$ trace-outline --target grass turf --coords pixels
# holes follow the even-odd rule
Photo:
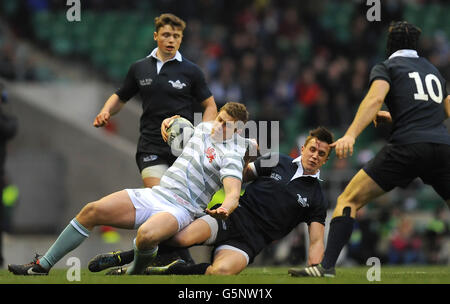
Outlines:
[[[81,269],[80,281],[70,281],[66,278],[67,270],[63,269],[53,269],[48,276],[17,276],[13,275],[4,269],[0,270],[0,284],[113,284],[380,284],[450,284],[450,266],[406,266],[402,267],[388,266],[381,266],[381,281],[368,282],[366,274],[370,267],[337,268],[337,276],[334,278],[302,278],[292,277],[287,273],[288,267],[250,267],[244,270],[241,274],[234,276],[203,276],[199,275],[181,276],[106,276],[104,272],[92,273],[85,269]]]

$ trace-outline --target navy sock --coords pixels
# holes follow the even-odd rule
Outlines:
[[[190,265],[184,264],[175,265],[169,268],[168,273],[174,275],[204,275],[207,269],[211,264],[209,263],[201,263],[199,264],[194,264]]]
[[[160,244],[158,252],[160,263],[162,263],[162,265],[165,265],[176,259],[180,258],[186,262],[188,264],[195,264],[195,262],[190,253],[188,249],[189,248],[174,247],[164,244]]]
[[[184,260],[188,264],[195,264],[195,263],[188,249],[186,248],[173,247],[165,245],[160,245],[158,251],[158,256],[156,259],[157,264],[164,265],[168,264],[179,257]],[[134,258],[134,250],[125,251],[120,253],[120,258],[123,264],[124,265],[133,262]]]
[[[122,260],[123,265],[129,264],[129,263],[133,262],[134,258],[134,251],[132,248],[131,250],[122,252],[118,255],[120,255],[121,262]]]
[[[353,228],[354,223],[354,219],[349,216],[340,216],[332,219],[327,240],[327,244],[325,252],[324,257],[321,263],[323,267],[327,269],[334,268],[337,260],[342,249],[348,242],[351,236]]]

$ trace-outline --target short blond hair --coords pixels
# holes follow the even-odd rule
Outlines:
[[[237,121],[241,121],[245,123],[247,122],[249,118],[249,114],[244,104],[235,102],[228,102],[220,108],[219,112],[224,111],[234,119]]]

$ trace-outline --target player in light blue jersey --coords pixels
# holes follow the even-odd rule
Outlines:
[[[87,204],[69,224],[50,248],[45,255],[28,264],[20,265],[8,265],[8,269],[16,275],[46,275],[55,264],[68,253],[79,246],[89,235],[95,226],[104,225],[127,229],[138,229],[133,245],[135,255],[133,264],[127,269],[127,274],[141,274],[156,256],[159,242],[169,238],[205,213],[217,218],[226,219],[238,205],[241,188],[245,154],[250,141],[238,135],[248,118],[248,113],[244,104],[229,102],[222,107],[214,122],[200,124],[187,144],[181,155],[162,177],[160,185],[154,188],[130,189],[119,191]],[[206,209],[214,193],[223,186],[225,192],[225,200],[220,208],[213,210]]]

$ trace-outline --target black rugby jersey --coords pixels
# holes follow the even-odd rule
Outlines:
[[[272,154],[267,154],[253,162],[259,177],[247,186],[244,194],[239,201],[239,205],[229,218],[251,245],[255,235],[262,235],[267,244],[279,239],[286,235],[301,222],[306,222],[309,226],[310,222],[318,222],[325,225],[328,203],[325,198],[318,179],[314,177],[306,176],[299,177],[291,181],[298,168],[297,163],[292,163],[293,159],[287,155],[279,154],[279,162],[273,167],[261,167],[261,161],[268,158]]]
[[[163,141],[160,130],[161,124],[164,119],[174,115],[180,115],[188,119],[193,123],[193,109],[196,103],[200,103],[212,95],[206,84],[204,75],[198,66],[190,61],[183,57],[181,62],[177,60],[173,60],[165,62],[159,73],[157,73],[156,58],[149,56],[132,64],[123,83],[122,87],[117,90],[116,93],[122,101],[126,102],[139,92],[141,98],[143,111],[140,121],[140,136],[138,144],[137,152],[143,152],[166,155],[170,153],[170,147]]]
[[[393,119],[392,131],[389,142],[396,144],[404,144],[424,142],[433,143],[450,144],[450,135],[446,127],[443,122],[446,118],[443,100],[447,97],[446,82],[437,69],[427,59],[417,56],[415,51],[411,50],[402,50],[395,53],[387,60],[374,66],[370,75],[370,84],[377,79],[383,79],[390,83],[390,89],[385,99],[385,103],[389,110]]]

